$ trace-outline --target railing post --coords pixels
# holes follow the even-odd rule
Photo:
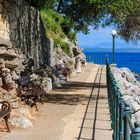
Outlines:
[[[112,125],[113,133],[113,140],[140,140],[140,121],[139,123],[137,122],[135,123],[135,127],[134,129],[131,120],[131,114],[130,107],[125,101],[123,95],[120,91],[113,74],[108,63],[108,57],[106,60],[106,68],[107,72],[106,75],[107,79],[108,95],[108,99],[110,112],[110,116],[112,121],[111,127]],[[130,134],[130,130],[131,128],[131,132]]]
[[[119,140],[119,134],[120,126],[119,121],[120,123],[120,116],[119,118],[120,113],[119,106],[119,100],[120,96],[119,87],[117,87],[116,98],[116,139]]]
[[[112,100],[114,100],[113,111],[114,125],[114,140],[118,140],[118,105],[119,107],[118,102],[118,96],[119,88],[115,80],[114,75],[113,78],[113,83],[114,91],[114,95]]]
[[[115,105],[116,100],[115,97],[115,91],[113,87],[115,86],[115,81],[113,79],[113,75],[109,75],[111,76],[111,85],[110,90],[111,88],[110,98],[111,96],[110,100],[110,104],[111,108],[110,107],[111,111],[110,109],[111,115],[112,124],[112,128],[114,131],[113,136],[114,140],[115,140],[116,135],[116,131],[115,120],[115,116],[116,118],[115,113],[116,110]]]
[[[124,103],[124,99],[122,94],[120,94],[119,101],[119,139],[121,140],[121,138],[123,135],[124,129],[123,116],[123,109],[122,104]]]
[[[136,122],[134,123],[135,127],[132,131],[131,136],[131,140],[140,140],[140,122]]]
[[[124,118],[123,116],[124,120],[124,140],[130,140],[130,129],[129,124],[127,119],[127,115],[130,119],[131,117],[131,113],[129,105],[126,103],[125,105],[124,114]]]
[[[118,130],[117,125],[118,127],[117,120],[117,106],[118,108],[117,101],[117,95],[118,89],[119,89],[114,77],[112,73],[111,77],[112,76],[111,80],[112,78],[112,88],[113,86],[112,93],[112,100],[111,98],[112,106],[112,127],[114,131],[113,134],[113,140],[118,140]]]

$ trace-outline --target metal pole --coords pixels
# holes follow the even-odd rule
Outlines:
[[[113,43],[112,46],[113,44],[112,49],[112,64],[115,64],[115,35],[112,35],[113,39]]]

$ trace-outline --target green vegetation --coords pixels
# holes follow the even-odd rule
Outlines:
[[[71,41],[72,42],[77,40],[77,37],[75,32],[69,32],[67,35],[67,36]]]
[[[54,46],[56,47],[60,46],[65,53],[70,56],[71,56],[70,49],[68,43],[67,43],[63,40],[67,37],[66,36],[72,40],[75,40],[76,38],[76,37],[75,33],[74,33],[69,30],[66,34],[65,28],[63,28],[65,23],[65,21],[64,17],[60,15],[60,14],[56,12],[51,9],[43,8],[41,11],[41,16],[46,29],[46,33],[48,37],[52,38],[54,41]]]
[[[68,46],[68,43],[67,43],[63,40],[59,38],[58,39],[54,39],[54,45],[55,47],[59,47],[60,46],[65,53],[70,56],[71,56],[69,44]]]
[[[80,31],[84,33],[88,33],[89,31],[88,27],[91,26],[95,29],[98,29],[99,25],[104,27],[110,25],[114,25],[118,30],[121,36],[127,41],[132,40],[136,40],[140,39],[140,22],[139,17],[140,1],[138,0],[25,0],[31,5],[40,9],[42,18],[46,27],[46,31],[47,35],[52,37],[53,39],[58,40],[62,39],[63,40],[66,36],[72,40],[75,39],[76,41],[76,33]],[[62,42],[61,44],[65,46]]]
[[[62,24],[64,20],[62,16],[60,16],[60,14],[56,12],[51,9],[45,9],[45,8],[41,10],[41,16],[43,20],[43,22],[45,26],[46,30],[46,34],[49,36],[52,36],[54,40],[55,39],[58,38],[62,38],[66,37],[66,36],[63,31],[61,25]]]
[[[133,4],[133,9],[130,9],[130,12],[129,12],[124,20],[120,20],[116,25],[118,29],[119,33],[122,37],[124,39],[128,42],[132,40],[133,41],[135,41],[140,40],[140,1],[136,1],[138,2],[134,5]]]

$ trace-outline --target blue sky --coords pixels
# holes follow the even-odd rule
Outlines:
[[[95,49],[102,48],[107,48],[111,49],[112,47],[112,38],[111,31],[114,29],[111,27],[104,28],[100,28],[97,30],[93,30],[90,26],[90,34],[85,35],[82,33],[78,33],[78,39],[80,47],[85,49],[88,48],[97,48]],[[127,43],[118,36],[117,38],[116,36],[116,49],[120,49],[131,48],[132,51],[134,47],[140,48],[140,47],[137,46],[140,46],[139,44],[129,43],[129,44]]]

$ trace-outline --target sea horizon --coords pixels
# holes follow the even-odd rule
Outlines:
[[[140,74],[140,52],[132,51],[116,51],[115,54],[115,63],[118,65],[116,66],[120,68],[124,67],[128,68],[134,73]],[[97,64],[106,64],[106,56],[108,56],[109,63],[111,64],[112,62],[112,53],[111,49],[110,51],[103,51],[105,50],[100,51],[96,50],[92,51],[84,49],[84,51],[83,49],[85,56],[86,54],[86,61],[89,62]]]

